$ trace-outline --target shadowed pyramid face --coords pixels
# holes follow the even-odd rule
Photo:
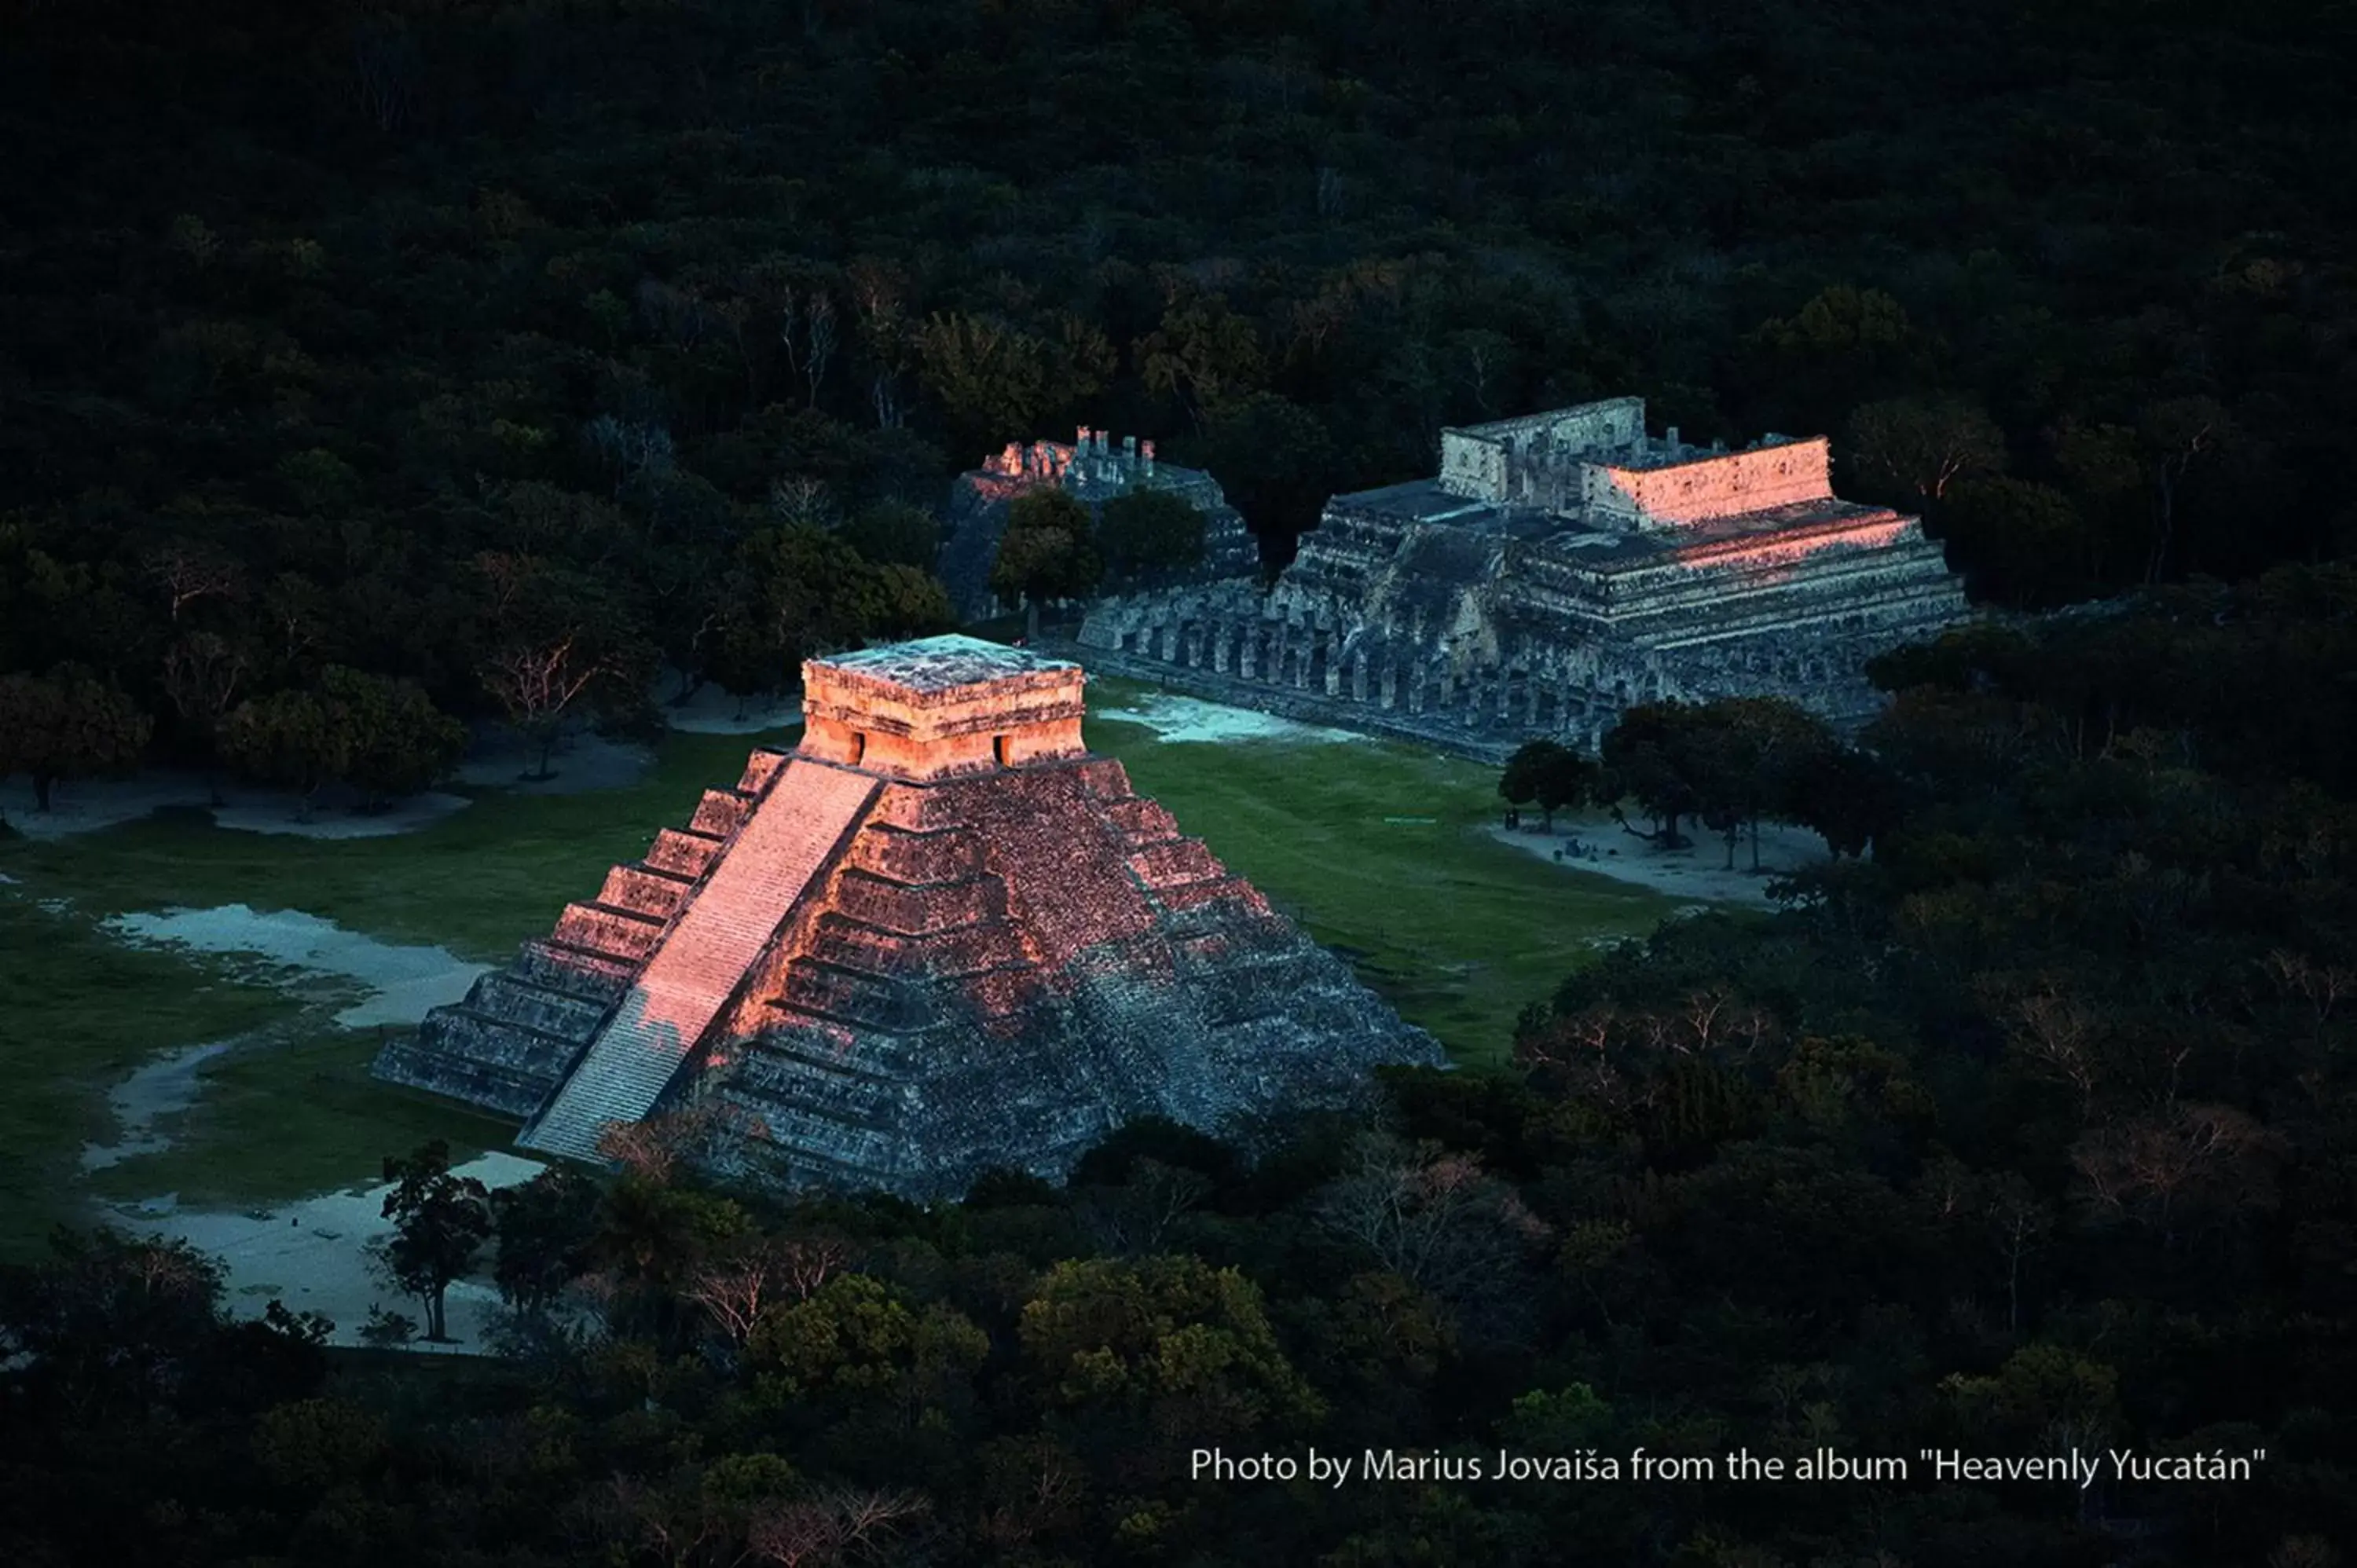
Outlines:
[[[1083,671],[1076,664],[962,636],[945,636],[808,661],[803,665],[805,730],[799,755],[891,779],[931,781],[1082,754]]]

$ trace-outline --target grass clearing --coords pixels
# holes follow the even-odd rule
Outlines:
[[[733,783],[749,749],[770,736],[671,734],[646,778],[626,789],[550,796],[477,789],[468,809],[414,833],[381,838],[317,839],[224,830],[185,810],[65,839],[0,841],[0,1050],[12,1091],[0,1101],[0,1251],[19,1252],[92,1196],[128,1200],[174,1191],[188,1205],[253,1207],[377,1179],[381,1156],[438,1135],[462,1158],[508,1142],[508,1124],[368,1079],[377,1033],[332,1024],[351,985],[222,956],[120,941],[99,924],[112,915],[244,904],[256,911],[299,910],[384,942],[439,946],[469,961],[496,963],[550,925],[565,902],[593,893],[608,866],[640,854],[660,828],[685,821],[703,789]],[[1483,836],[1498,808],[1491,768],[1384,742],[1268,738],[1221,745],[1162,740],[1149,725],[1098,717],[1087,728],[1092,746],[1125,762],[1136,784],[1315,936],[1348,955],[1366,979],[1468,1066],[1501,1062],[1517,1013],[1593,954],[1598,940],[1642,935],[1681,901],[1536,859]],[[235,1036],[239,1044],[199,1068],[196,1104],[157,1122],[174,1144],[83,1177],[76,1162],[82,1143],[108,1138],[107,1089],[156,1052]],[[1151,699],[1152,688],[1106,680],[1091,683],[1099,712]]]
[[[418,832],[386,838],[316,839],[219,829],[196,811],[166,811],[135,822],[55,840],[0,839],[0,1065],[11,1088],[0,1100],[0,1253],[23,1256],[59,1220],[84,1217],[89,1197],[135,1198],[177,1191],[184,1203],[257,1205],[378,1178],[382,1155],[444,1136],[461,1157],[508,1143],[513,1129],[500,1121],[372,1082],[365,1074],[376,1031],[335,1028],[331,1015],[354,996],[351,984],[323,976],[293,976],[256,961],[122,941],[100,925],[111,915],[243,903],[261,912],[297,908],[382,941],[444,946],[472,961],[497,962],[551,925],[565,902],[594,892],[608,865],[640,854],[659,828],[683,821],[705,788],[734,783],[748,751],[769,736],[672,735],[646,779],[627,789],[533,797],[484,789],[467,810]],[[163,1154],[135,1155],[85,1178],[77,1165],[81,1144],[110,1137],[109,1088],[160,1051],[233,1037],[240,1043],[199,1069],[198,1103],[156,1123],[175,1143]]]
[[[127,1202],[170,1191],[185,1205],[200,1208],[246,1207],[381,1180],[382,1155],[406,1152],[436,1137],[449,1143],[454,1165],[511,1142],[514,1124],[444,1101],[378,1084],[367,1070],[381,1040],[377,1030],[328,1029],[293,1032],[292,1037],[253,1042],[205,1065],[198,1103],[166,1124],[173,1145],[162,1153],[138,1156],[91,1175],[88,1187],[101,1197]]]
[[[546,929],[565,902],[594,893],[608,866],[641,854],[658,829],[683,822],[705,788],[734,784],[751,746],[771,737],[673,734],[662,744],[649,776],[628,789],[572,794],[526,795],[478,789],[469,808],[417,832],[380,838],[317,839],[220,829],[196,811],[167,811],[113,828],[56,840],[0,842],[0,871],[17,879],[22,895],[69,897],[78,909],[102,914],[245,903],[259,911],[299,909],[384,941],[442,946],[479,962],[503,960],[522,941]]]
[[[105,1140],[111,1126],[106,1090],[155,1053],[281,1026],[301,1016],[303,1003],[275,986],[235,976],[229,967],[123,944],[78,910],[40,908],[17,887],[0,887],[0,1071],[8,1087],[0,1097],[0,1251],[20,1253],[76,1210],[79,1153],[86,1142]]]

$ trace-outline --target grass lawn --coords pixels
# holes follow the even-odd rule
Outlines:
[[[124,945],[97,926],[107,915],[242,903],[260,912],[296,908],[385,942],[441,946],[468,961],[498,962],[550,925],[565,902],[593,893],[608,866],[640,854],[659,828],[683,822],[705,787],[734,783],[748,750],[766,737],[673,734],[648,776],[630,788],[553,797],[480,790],[468,809],[419,832],[388,838],[325,840],[223,830],[181,811],[64,840],[0,840],[0,1250],[17,1251],[92,1195],[122,1198],[177,1191],[188,1204],[261,1204],[376,1178],[382,1156],[438,1135],[464,1154],[507,1142],[507,1124],[371,1082],[365,1072],[377,1034],[335,1026],[336,985],[286,987],[231,960]],[[1248,877],[1469,1066],[1502,1061],[1515,1015],[1609,938],[1644,934],[1677,901],[1499,846],[1479,832],[1498,809],[1491,769],[1387,743],[1266,740],[1224,745],[1162,741],[1142,725],[1097,718],[1088,735],[1232,867]],[[83,1177],[75,1161],[81,1144],[107,1134],[106,1090],[155,1051],[234,1037],[242,1043],[200,1068],[198,1103],[160,1124],[175,1145]],[[1100,710],[1138,699],[1145,690],[1108,680],[1092,687]]]
[[[367,1072],[380,1040],[375,1030],[306,1028],[224,1055],[203,1069],[203,1093],[193,1109],[169,1122],[172,1147],[93,1173],[89,1188],[107,1199],[135,1199],[168,1191],[191,1207],[232,1207],[306,1195],[381,1179],[380,1158],[439,1137],[450,1144],[455,1164],[511,1142],[515,1124],[427,1096],[379,1085]]]
[[[153,1053],[281,1026],[300,1015],[303,1004],[274,986],[236,980],[225,970],[121,944],[80,913],[41,909],[17,887],[0,888],[0,1251],[20,1253],[73,1211],[78,1155],[84,1142],[104,1139],[112,1124],[105,1092]]]
[[[1598,940],[1643,935],[1684,901],[1550,863],[1493,842],[1480,832],[1499,812],[1494,768],[1384,742],[1257,741],[1232,745],[1162,741],[1144,725],[1092,717],[1086,731],[1092,748],[1122,759],[1139,792],[1157,798],[1193,834],[1323,942],[1343,951],[1406,1018],[1432,1031],[1461,1065],[1482,1066],[1503,1062],[1521,1008],[1549,994],[1566,972],[1593,958]],[[1138,698],[1145,690],[1116,681],[1093,681],[1091,704],[1102,710]]]
[[[76,908],[100,914],[245,903],[259,911],[297,908],[382,940],[440,946],[477,962],[504,960],[521,941],[547,930],[565,902],[594,894],[608,867],[641,854],[660,828],[683,823],[705,788],[734,785],[748,751],[765,737],[676,734],[665,739],[646,779],[628,789],[558,796],[479,790],[469,808],[419,832],[379,838],[320,839],[217,829],[198,811],[165,812],[115,828],[49,841],[0,840],[0,873],[16,877],[27,896],[70,897]]]
[[[416,833],[373,839],[323,840],[217,829],[197,812],[176,812],[56,841],[1,840],[0,953],[0,1252],[22,1256],[59,1220],[81,1216],[91,1195],[128,1199],[177,1191],[188,1204],[259,1204],[378,1178],[382,1156],[442,1136],[462,1155],[509,1142],[509,1124],[368,1079],[376,1031],[336,1028],[329,1016],[352,993],[334,981],[289,990],[232,959],[125,945],[98,927],[111,914],[243,903],[259,911],[297,908],[385,941],[443,946],[463,959],[495,963],[548,928],[565,901],[593,893],[608,866],[640,854],[660,827],[683,822],[705,787],[733,783],[757,737],[677,734],[666,739],[648,777],[632,788],[558,797],[482,791],[467,810]],[[158,1122],[175,1146],[83,1176],[76,1162],[82,1144],[109,1136],[106,1090],[156,1052],[237,1036],[239,1045],[198,1069],[201,1091],[193,1110]]]

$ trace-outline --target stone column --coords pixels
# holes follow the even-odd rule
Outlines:
[[[1323,691],[1329,696],[1339,696],[1341,693],[1344,670],[1339,655],[1340,639],[1329,637],[1321,640],[1323,671],[1322,676]]]
[[[1247,625],[1242,631],[1238,657],[1238,673],[1244,681],[1254,681],[1259,677],[1259,655],[1262,632],[1258,625]]]
[[[1378,692],[1379,706],[1385,711],[1394,710],[1398,698],[1398,668],[1395,660],[1387,660],[1381,672]]]
[[[1234,635],[1233,628],[1224,619],[1214,624],[1211,634],[1211,658],[1213,672],[1224,675],[1230,672]]]
[[[1184,663],[1189,668],[1200,668],[1202,662],[1205,628],[1200,623],[1189,623],[1182,628],[1181,639]]]
[[[1158,659],[1167,663],[1176,663],[1178,657],[1178,630],[1174,625],[1165,622],[1158,627]]]
[[[1350,695],[1352,702],[1363,704],[1368,699],[1367,659],[1364,650],[1353,651],[1350,663]]]

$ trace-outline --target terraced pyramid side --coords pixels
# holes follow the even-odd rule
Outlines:
[[[754,752],[735,789],[707,790],[684,828],[661,830],[644,857],[611,869],[595,897],[566,906],[550,936],[526,942],[514,961],[479,979],[462,1002],[430,1012],[414,1035],[392,1039],[380,1051],[371,1069],[378,1079],[457,1099],[500,1115],[526,1119],[538,1112],[574,1068],[642,973],[648,961],[722,858],[789,757],[767,746]]]
[[[1004,1166],[1060,1177],[1086,1148],[1133,1118],[1155,1114],[1220,1133],[1288,1111],[1350,1104],[1367,1093],[1370,1068],[1391,1061],[1438,1066],[1443,1056],[1428,1036],[1404,1024],[1335,957],[1316,945],[1132,786],[1118,762],[1090,757],[981,779],[888,788],[827,881],[797,914],[695,1072],[676,1080],[673,1103],[726,1107],[718,1125],[738,1130],[711,1155],[721,1173],[769,1186],[880,1187],[920,1201],[962,1194],[981,1171]]]

